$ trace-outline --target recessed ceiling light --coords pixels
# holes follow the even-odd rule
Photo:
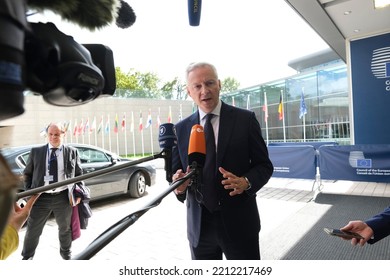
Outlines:
[[[348,15],[352,13],[352,11],[346,11],[345,10],[344,15]]]
[[[374,5],[375,9],[378,9],[383,8],[390,5],[390,0],[374,0]]]
[[[355,29],[354,31],[355,33],[359,33],[360,31],[360,29]]]

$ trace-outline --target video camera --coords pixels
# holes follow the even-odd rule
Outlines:
[[[70,36],[63,33],[52,23],[31,23],[27,21],[26,10],[26,4],[24,0],[0,0],[0,121],[9,118],[22,114],[24,110],[24,91],[28,89],[35,93],[40,94],[48,104],[59,106],[75,106],[87,103],[101,96],[112,96],[116,88],[116,81],[113,54],[109,47],[99,44],[79,44]]]

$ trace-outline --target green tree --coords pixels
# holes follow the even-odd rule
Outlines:
[[[139,91],[141,90],[141,88],[138,82],[138,78],[133,74],[130,72],[135,70],[131,69],[128,73],[124,73],[120,68],[121,67],[117,67],[115,68],[116,80],[116,89],[115,96],[128,98],[129,97],[135,97],[131,95],[133,94],[131,93]]]
[[[240,85],[240,84],[236,79],[231,77],[227,77],[221,81],[221,93],[226,93],[234,91],[238,89]]]
[[[158,86],[160,82],[160,80],[156,74],[154,73],[147,72],[147,73],[136,72],[135,74],[138,79],[138,83],[142,91],[144,92],[143,97],[148,98],[152,98],[156,99],[157,98],[161,98],[161,92]]]
[[[173,80],[164,84],[161,89],[162,93],[162,96],[166,99],[186,100],[187,96],[185,89],[185,85],[180,81],[178,77],[175,77]]]
[[[157,74],[149,72],[143,73],[134,69],[130,69],[127,73],[123,72],[119,67],[115,67],[116,79],[116,90],[114,96],[126,98],[149,98],[158,99],[160,98],[178,100],[185,100],[188,98],[184,83],[177,77],[170,81],[166,82],[160,87],[161,81]],[[222,80],[222,93],[230,92],[238,89],[239,85],[239,82],[233,78],[229,77]]]

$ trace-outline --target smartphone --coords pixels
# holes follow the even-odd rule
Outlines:
[[[336,229],[324,228],[324,231],[330,235],[336,236],[348,239],[356,238],[357,239],[364,239],[362,236],[356,233],[347,231],[341,231],[340,229]]]

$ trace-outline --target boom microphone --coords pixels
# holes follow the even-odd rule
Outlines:
[[[166,124],[161,124],[159,128],[159,137],[158,139],[161,150],[163,148],[165,165],[166,176],[166,180],[170,183],[172,182],[172,148],[177,145],[177,139],[174,125],[171,123],[164,123]]]
[[[128,3],[122,0],[74,0],[64,3],[64,1],[34,0],[27,1],[28,8],[41,12],[46,10],[50,10],[61,17],[63,19],[71,22],[88,29],[95,30],[109,25],[114,22],[115,22],[118,27],[123,28],[129,27],[135,22],[136,18],[133,10]]]
[[[133,25],[136,20],[136,16],[133,9],[132,8],[127,2],[121,1],[121,7],[119,8],[117,13],[118,15],[116,19],[116,25],[122,29],[127,28]]]
[[[190,26],[199,26],[200,23],[201,11],[202,0],[188,0],[188,8],[189,22]]]
[[[192,127],[190,134],[188,153],[188,161],[189,165],[193,168],[203,168],[204,164],[205,164],[206,154],[206,144],[204,130],[202,126],[198,124],[197,124]]]

